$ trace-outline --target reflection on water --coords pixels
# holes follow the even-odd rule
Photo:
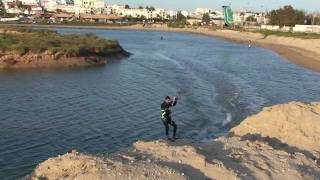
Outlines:
[[[167,95],[176,95],[179,91],[183,94],[178,104],[173,110],[173,116],[179,127],[178,133],[181,138],[191,138],[196,141],[208,139],[223,134],[231,127],[237,124],[245,117],[259,111],[262,107],[294,100],[309,101],[319,100],[320,84],[320,74],[305,69],[289,63],[270,51],[264,49],[254,48],[194,35],[171,33],[124,31],[98,30],[58,30],[62,33],[94,33],[107,38],[119,39],[124,48],[133,54],[130,58],[117,62],[113,62],[104,67],[70,70],[31,72],[1,72],[0,77],[0,114],[0,179],[21,177],[31,172],[35,165],[51,156],[62,154],[72,148],[89,153],[102,153],[113,152],[120,148],[126,147],[138,139],[146,140],[162,138],[165,133],[160,120],[160,105],[163,97]],[[166,38],[160,41],[161,36]]]

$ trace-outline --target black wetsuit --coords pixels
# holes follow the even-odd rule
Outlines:
[[[172,127],[173,125],[173,137],[177,136],[176,135],[177,127],[176,123],[172,120],[171,115],[170,109],[168,109],[172,106],[175,106],[177,102],[178,101],[174,101],[168,104],[164,102],[161,105],[161,118],[163,123],[165,127],[166,132],[166,136],[169,137],[169,123]]]

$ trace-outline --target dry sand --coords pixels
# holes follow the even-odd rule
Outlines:
[[[228,30],[212,30],[205,28],[169,28],[165,25],[161,25],[157,24],[146,27],[142,27],[142,25],[126,26],[77,26],[55,25],[25,25],[21,24],[16,26],[30,27],[51,28],[84,28],[107,29],[122,29],[129,30],[152,31],[175,32],[200,34],[211,37],[227,40],[234,42],[248,44],[249,40],[251,40],[253,46],[256,46],[270,49],[277,53],[283,57],[294,63],[302,66],[316,71],[320,71],[320,39],[303,39],[287,37],[272,36],[265,37],[264,35],[256,33],[244,32]]]
[[[256,115],[251,116],[246,119],[238,126],[231,129],[230,133],[237,136],[251,136],[256,135],[260,138],[265,138],[267,137],[277,139],[282,141],[280,142],[294,147],[298,147],[304,150],[320,151],[320,103],[314,103],[306,104],[299,102],[293,102],[295,103],[284,104],[278,105],[271,107],[264,108],[262,112]]]
[[[264,109],[262,112],[252,116],[243,121],[240,125],[232,129],[229,137],[221,137],[206,143],[192,143],[186,140],[178,140],[175,142],[170,142],[163,140],[147,142],[140,141],[133,144],[132,148],[114,154],[97,157],[74,152],[65,155],[50,159],[40,164],[29,178],[34,179],[135,179],[193,179],[197,180],[214,179],[285,179],[289,180],[300,179],[320,179],[320,165],[319,161],[320,153],[319,143],[320,111],[320,103],[307,104],[296,102],[280,105]]]

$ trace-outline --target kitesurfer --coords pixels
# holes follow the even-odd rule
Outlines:
[[[176,138],[177,127],[176,123],[172,120],[171,116],[171,112],[169,108],[172,106],[175,106],[177,103],[178,98],[176,97],[174,97],[172,101],[169,96],[166,96],[162,104],[161,105],[161,118],[163,123],[165,127],[165,129],[166,135],[168,140],[170,140],[174,141]],[[173,126],[173,134],[172,138],[170,138],[169,133],[169,125]]]

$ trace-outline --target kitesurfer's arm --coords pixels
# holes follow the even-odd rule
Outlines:
[[[177,104],[178,98],[179,97],[174,97],[172,102],[171,105],[174,106]]]

